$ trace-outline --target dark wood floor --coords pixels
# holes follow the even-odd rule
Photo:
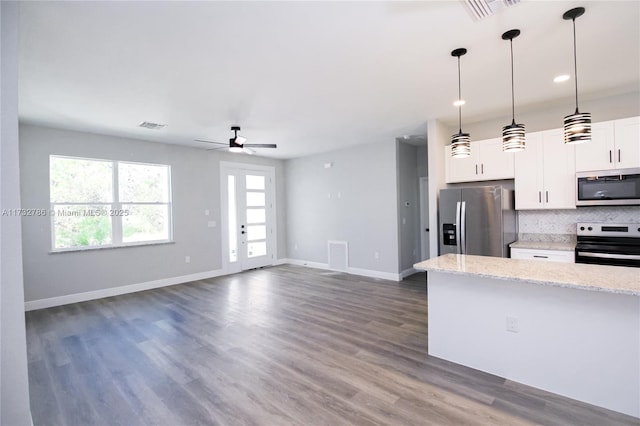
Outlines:
[[[32,414],[35,425],[189,425],[193,424],[258,425],[416,425],[503,424],[588,425],[640,424],[638,420],[427,356],[425,282],[422,274],[399,283],[294,266],[280,266],[181,285],[27,313],[28,356]]]

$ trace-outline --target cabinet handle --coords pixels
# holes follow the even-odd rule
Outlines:
[[[618,164],[621,160],[621,151],[622,150],[618,149]]]
[[[539,258],[548,259],[548,256],[538,255],[533,255],[534,258]]]
[[[482,162],[481,167],[481,174],[484,174],[484,166]]]
[[[539,203],[542,203],[541,191],[539,191]]]
[[[477,176],[478,172],[478,166],[476,163],[475,168],[475,173]]]
[[[612,163],[612,152],[610,149],[609,152],[610,163]]]
[[[548,203],[549,202],[548,191],[544,191],[546,192],[546,202]]]

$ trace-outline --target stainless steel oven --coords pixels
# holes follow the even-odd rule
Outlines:
[[[640,267],[640,223],[633,224],[577,223],[577,242],[575,250],[575,263],[585,263],[621,266]]]

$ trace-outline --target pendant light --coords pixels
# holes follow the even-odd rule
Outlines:
[[[502,131],[503,149],[504,152],[515,152],[524,150],[525,146],[525,126],[522,124],[516,124],[515,119],[514,83],[513,52],[513,39],[520,35],[520,30],[516,29],[512,29],[502,34],[502,40],[510,40],[511,62],[511,84],[512,106],[512,122],[510,125],[504,126]]]
[[[572,20],[573,24],[574,69],[575,89],[576,108],[575,113],[564,117],[564,140],[566,144],[586,142],[591,140],[591,113],[580,113],[578,107],[578,93],[577,70],[576,40],[575,23],[575,19],[583,15],[585,11],[584,7],[579,7],[569,10],[563,14],[563,19],[568,20]]]
[[[455,158],[462,158],[470,156],[471,152],[470,139],[470,135],[467,133],[463,133],[461,127],[461,110],[462,106],[460,68],[460,57],[468,52],[466,48],[458,48],[451,52],[451,56],[457,57],[458,63],[458,71],[459,93],[458,99],[459,119],[459,129],[458,133],[451,136],[451,156]]]

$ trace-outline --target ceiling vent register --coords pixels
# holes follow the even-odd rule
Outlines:
[[[475,20],[478,21],[488,17],[492,15],[501,9],[517,5],[522,0],[463,0],[464,3],[467,9]]]

